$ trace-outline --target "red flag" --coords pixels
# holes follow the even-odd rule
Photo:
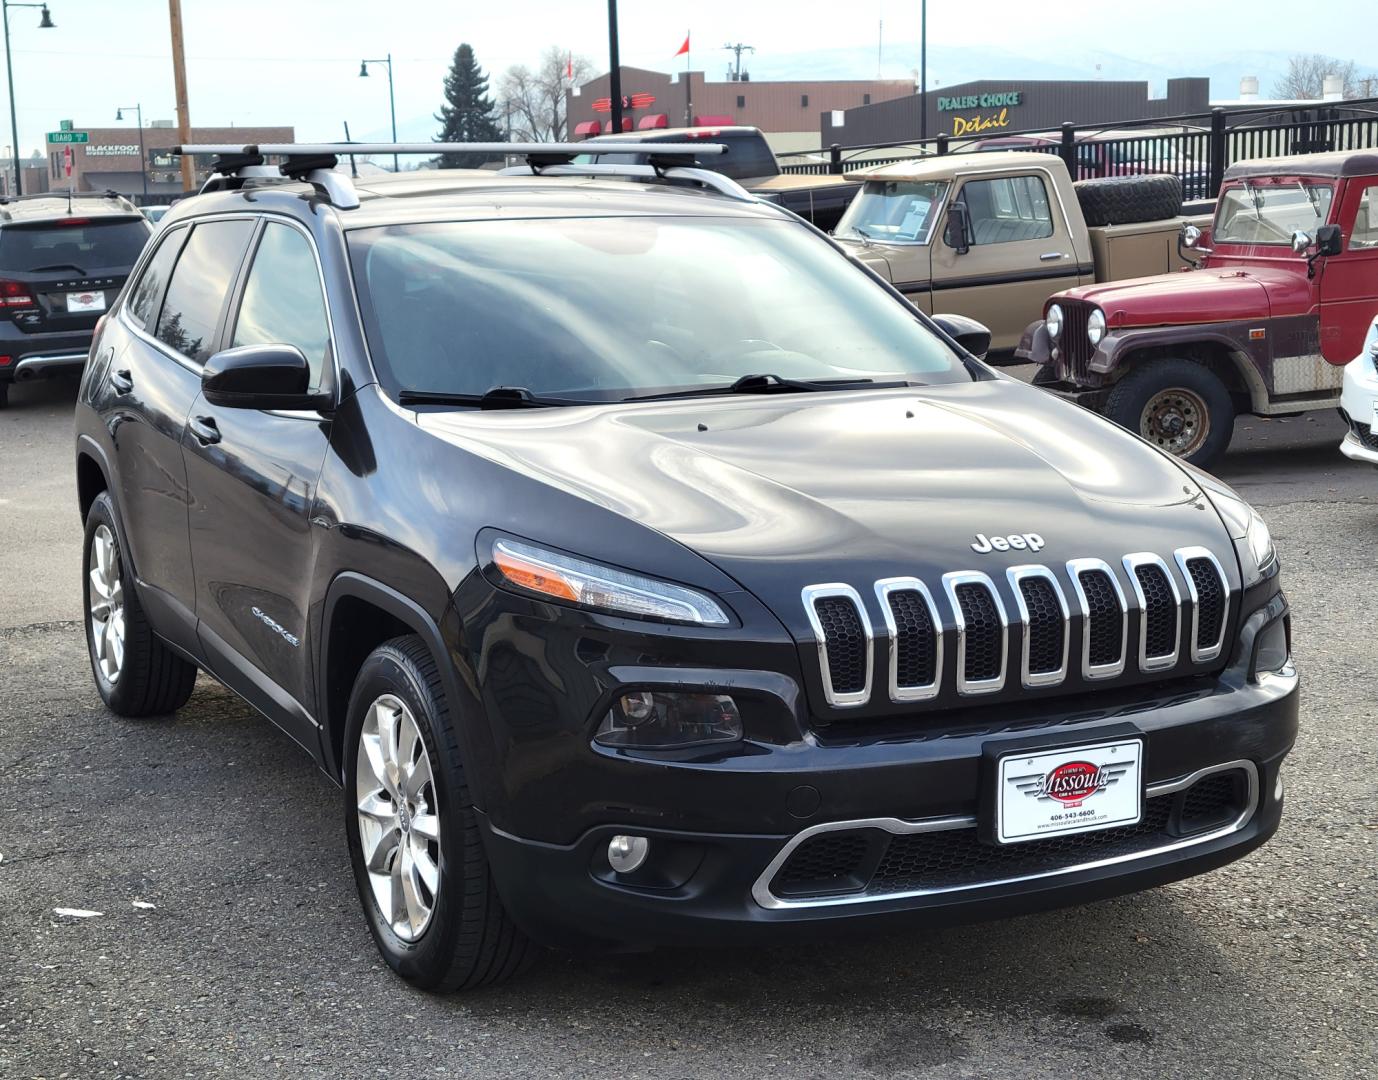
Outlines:
[[[674,55],[675,57],[686,54],[690,52],[690,36],[687,34],[682,45]]]

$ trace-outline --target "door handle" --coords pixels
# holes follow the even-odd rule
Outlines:
[[[1057,252],[1050,252],[1039,255],[1040,261],[1051,261],[1060,260],[1067,257],[1065,253]]]
[[[109,379],[117,394],[127,394],[133,390],[134,385],[129,369],[123,369],[111,372]]]
[[[218,443],[221,438],[221,434],[213,417],[207,416],[192,417],[188,425],[193,435],[202,446]]]

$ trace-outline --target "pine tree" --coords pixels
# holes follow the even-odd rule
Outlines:
[[[488,98],[488,80],[477,64],[472,47],[463,42],[455,52],[452,64],[444,83],[446,103],[435,117],[443,125],[436,142],[491,142],[504,141],[496,120],[494,103]],[[447,153],[439,156],[437,162],[441,168],[475,168],[493,159],[492,155],[481,154]]]

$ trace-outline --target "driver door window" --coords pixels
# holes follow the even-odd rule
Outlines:
[[[310,389],[319,390],[330,352],[329,326],[315,257],[310,241],[298,229],[270,221],[265,227],[250,268],[230,345],[285,344],[296,346],[307,359],[311,372]]]
[[[976,246],[1015,242],[1051,237],[1054,230],[1047,192],[1042,180],[1035,176],[1018,176],[968,182],[964,187],[962,197],[968,210],[971,245]]]

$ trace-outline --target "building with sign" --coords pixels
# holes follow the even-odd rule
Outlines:
[[[913,96],[913,80],[708,81],[702,70],[674,74],[624,66],[620,69],[624,106],[624,131],[691,125],[748,125],[760,128],[778,154],[816,147],[821,114]],[[571,137],[578,139],[611,131],[610,77],[606,73],[566,93]]]
[[[1208,78],[1181,78],[1168,80],[1164,97],[1151,97],[1148,82],[1088,80],[1084,81],[983,80],[929,90],[925,102],[915,93],[823,115],[820,131],[821,147],[835,144],[857,146],[917,139],[921,134],[923,110],[926,105],[928,137],[992,137],[1004,131],[1052,131],[1063,123],[1111,125],[1131,120],[1207,112],[1210,107]]]
[[[165,122],[156,122],[142,131],[142,155],[139,128],[133,124],[120,127],[85,127],[78,122],[69,130],[49,132],[47,147],[47,187],[51,190],[65,190],[70,184],[78,191],[114,190],[139,202],[164,203],[183,192],[179,157],[169,151],[181,142],[176,128]],[[248,144],[264,142],[281,143],[294,141],[294,128],[290,126],[270,127],[193,127],[190,142]],[[198,181],[205,179],[206,159],[197,159]],[[65,166],[66,150],[70,149],[72,170],[69,181]]]

